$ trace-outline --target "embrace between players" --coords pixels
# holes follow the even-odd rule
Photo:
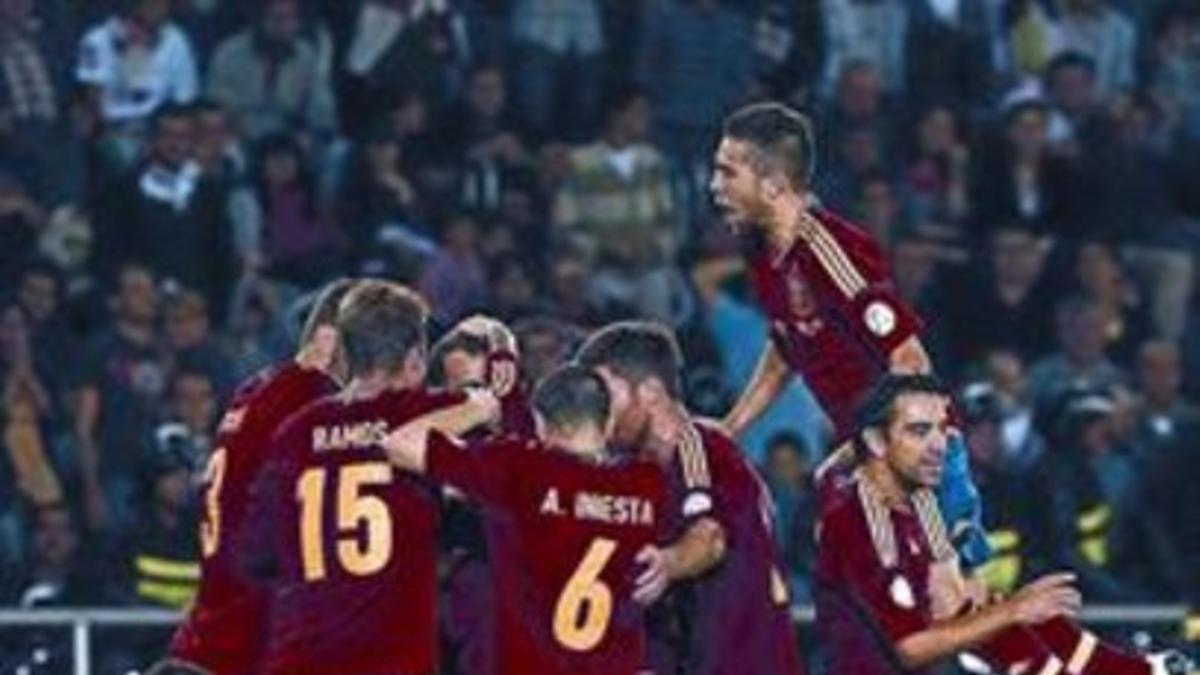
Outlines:
[[[1047,576],[1006,599],[987,598],[965,570],[988,557],[949,397],[930,373],[916,317],[895,295],[878,247],[863,232],[809,202],[813,135],[804,117],[780,105],[758,104],[731,115],[716,160],[713,194],[734,230],[747,241],[753,283],[772,325],[771,340],[748,389],[723,424],[696,420],[682,404],[680,351],[670,331],[649,323],[615,323],[592,334],[575,357],[528,391],[518,377],[516,341],[501,323],[481,317],[465,320],[434,350],[442,387],[428,386],[424,304],[398,284],[375,280],[337,282],[326,289],[312,310],[296,358],[241,388],[222,421],[204,489],[201,591],[159,672],[426,675],[438,672],[437,538],[443,501],[463,497],[478,506],[486,548],[486,582],[475,587],[489,597],[478,675],[634,674],[791,675],[802,673],[785,584],[775,562],[770,496],[732,437],[757,418],[792,374],[803,376],[834,423],[840,448],[822,470],[817,581],[818,628],[832,656],[832,673],[920,673],[943,659],[971,650],[999,673],[1152,673],[1150,663],[1108,647],[1070,621],[1081,603],[1068,575]],[[477,350],[445,347],[456,341],[484,346]]]

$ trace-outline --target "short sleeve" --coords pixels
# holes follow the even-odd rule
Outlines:
[[[708,453],[702,436],[692,428],[685,436],[677,449],[677,469],[681,475],[677,478],[683,487],[681,501],[678,506],[685,527],[702,518],[716,516],[716,498]]]

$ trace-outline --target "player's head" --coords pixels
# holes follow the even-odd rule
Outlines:
[[[436,342],[430,351],[428,380],[431,385],[456,390],[474,386],[484,386],[487,382],[487,357],[489,353],[489,344],[485,337],[461,331],[451,331]]]
[[[710,185],[714,201],[732,228],[738,233],[766,221],[775,201],[786,194],[807,191],[814,168],[814,141],[811,123],[805,115],[780,103],[764,102],[748,105],[734,112],[725,120],[722,137],[714,159],[714,170]]]
[[[941,481],[947,444],[949,392],[941,381],[930,375],[888,375],[884,376],[870,392],[859,410],[859,428],[861,432],[858,445],[861,460],[882,463],[904,488],[934,487]]]
[[[611,397],[605,381],[595,370],[576,364],[568,364],[559,367],[540,382],[534,390],[532,402],[539,437],[572,452],[593,453],[603,450],[611,427]]]
[[[401,284],[380,280],[359,281],[346,294],[339,305],[338,322],[350,376],[355,379],[377,373],[413,385],[423,382],[426,370],[425,363],[426,340],[425,323],[428,313],[426,303],[414,292]]]
[[[575,359],[578,364],[594,370],[603,378],[611,394],[615,437],[619,442],[642,445],[648,434],[652,413],[667,406],[674,406],[682,396],[681,372],[683,365],[681,350],[672,333],[662,325],[649,322],[619,322],[601,329],[588,338],[580,348]]]
[[[344,357],[340,348],[338,325],[338,308],[343,298],[356,282],[352,279],[342,278],[329,283],[317,295],[310,308],[299,337],[298,347],[304,361],[308,365],[339,375],[344,374]]]

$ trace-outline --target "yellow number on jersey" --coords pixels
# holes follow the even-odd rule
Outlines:
[[[380,571],[391,557],[393,549],[391,516],[384,501],[378,497],[361,493],[365,486],[389,484],[393,478],[393,466],[385,462],[370,462],[343,466],[338,470],[337,511],[337,556],[342,568],[356,576],[366,576]],[[319,581],[327,575],[323,546],[323,527],[322,518],[328,469],[311,467],[302,474],[297,482],[295,498],[300,502],[300,541],[303,573],[305,581]],[[359,536],[364,527],[365,535]]]
[[[227,451],[223,447],[213,451],[206,469],[204,479],[207,485],[204,516],[200,524],[200,535],[201,553],[204,558],[209,558],[216,554],[220,541],[220,496],[227,464]]]
[[[613,608],[613,595],[611,589],[600,580],[600,574],[616,550],[617,543],[607,538],[597,538],[592,543],[575,571],[565,585],[557,601],[553,621],[554,636],[565,647],[574,651],[588,651],[599,644],[607,631]]]

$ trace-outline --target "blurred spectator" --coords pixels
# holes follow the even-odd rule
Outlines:
[[[598,0],[577,0],[566,3],[555,0],[515,0],[512,9],[512,35],[517,54],[515,77],[517,99],[522,115],[540,137],[561,140],[578,140],[588,133],[596,121],[594,112],[600,102],[602,82],[602,54],[606,45]],[[567,105],[560,107],[558,102],[565,100]]]
[[[90,101],[111,137],[117,166],[127,165],[136,154],[144,124],[162,106],[169,103],[182,104],[190,102],[198,94],[197,67],[187,36],[170,20],[171,0],[123,0],[121,11],[87,31],[80,45],[76,76],[79,82],[88,88]]]
[[[1200,410],[1182,397],[1181,390],[1182,382],[1181,357],[1178,346],[1166,340],[1149,340],[1142,344],[1138,355],[1137,370],[1138,392],[1139,396],[1134,448],[1144,461],[1155,462],[1158,455],[1166,453],[1168,448],[1178,443],[1194,447],[1200,427]]]
[[[1155,30],[1151,55],[1151,73],[1150,81],[1158,94],[1162,95],[1177,117],[1182,123],[1184,132],[1193,140],[1200,140],[1200,10],[1180,4],[1165,11]]]
[[[520,347],[522,375],[527,382],[536,383],[558,366],[570,359],[573,352],[579,341],[579,337],[571,326],[555,319],[541,318],[530,318],[520,320],[512,325]]]
[[[197,121],[188,109],[168,107],[156,112],[147,156],[139,168],[104,203],[100,221],[101,251],[107,264],[131,258],[146,261],[159,277],[202,292],[219,310],[226,306],[228,291],[235,266],[231,227],[227,206],[228,186],[203,179],[200,166],[194,159],[194,136]]]
[[[827,140],[817,148],[824,161],[817,175],[817,193],[834,209],[850,211],[861,190],[863,178],[876,168],[890,173],[895,159],[895,124],[896,112],[885,101],[878,66],[866,61],[854,61],[846,64],[840,76],[834,100],[822,113],[819,127]]]
[[[483,309],[488,289],[484,265],[477,253],[478,228],[474,220],[464,214],[459,214],[448,218],[442,232],[442,240],[437,252],[427,264],[422,274],[420,285],[422,291],[431,303],[431,318],[439,325],[449,327],[470,312]]]
[[[1200,227],[1195,220],[1185,216],[1172,190],[1172,160],[1167,154],[1171,143],[1161,109],[1150,96],[1138,95],[1129,98],[1115,114],[1117,130],[1112,141],[1096,149],[1102,172],[1105,217],[1096,229],[1101,227],[1119,242],[1122,254],[1140,277],[1146,281],[1150,292],[1149,304],[1158,333],[1177,340],[1183,333],[1196,274],[1195,255],[1200,249]]]
[[[261,261],[266,273],[274,278],[305,287],[313,287],[343,268],[346,237],[319,203],[315,182],[305,150],[293,137],[286,135],[271,135],[264,139],[257,153],[254,172],[254,184],[262,219]]]
[[[345,68],[360,88],[358,95],[347,100],[358,110],[371,110],[370,97],[379,91],[414,90],[438,106],[447,102],[462,80],[463,71],[471,56],[464,18],[459,9],[460,0],[366,0],[361,2],[352,39],[345,54]]]
[[[1133,85],[1137,34],[1133,23],[1120,12],[1109,6],[1107,0],[1061,0],[1062,13],[1060,23],[1064,49],[1088,54],[1096,63],[1097,86],[1102,94],[1110,95]]]
[[[0,446],[7,454],[6,461],[11,462],[13,482],[17,492],[29,503],[38,506],[61,502],[63,496],[62,482],[52,459],[48,422],[56,413],[50,390],[44,385],[31,347],[29,327],[23,311],[16,305],[9,305],[0,316],[0,391],[3,413]]]
[[[199,478],[198,469],[205,458],[197,441],[182,424],[169,422],[159,426],[149,435],[141,462],[140,512],[144,515],[128,532],[128,538],[121,548],[125,556],[131,594],[138,602],[178,609],[184,609],[194,596],[199,582],[199,547],[195,533],[199,526],[196,484]]]
[[[1098,87],[1095,61],[1087,55],[1077,52],[1062,52],[1047,65],[1044,79],[1047,102],[1051,112],[1048,125],[1048,137],[1055,148],[1070,156],[1082,156],[1085,161],[1104,151],[1113,139],[1113,129],[1104,106],[1105,99]]]
[[[842,79],[847,64],[858,61],[873,64],[879,71],[884,89],[890,92],[898,92],[905,82],[907,71],[905,48],[909,20],[907,4],[901,0],[822,0],[827,46],[825,66],[825,91],[832,91],[836,80]]]
[[[1140,537],[1143,517],[1137,505],[1139,475],[1136,465],[1118,444],[1114,402],[1109,392],[1103,388],[1082,386],[1065,392],[1056,404],[1056,414],[1052,417],[1051,448],[1035,471],[1046,477],[1043,493],[1035,503],[1047,505],[1036,523],[1052,548],[1048,551],[1051,568],[1070,568],[1078,575],[1080,591],[1093,602],[1134,602],[1145,599],[1144,590],[1132,587],[1128,568],[1144,550]]]
[[[1051,153],[1047,138],[1049,115],[1046,105],[1040,101],[1025,101],[1013,105],[1004,116],[1004,141],[981,158],[972,192],[971,200],[976,210],[977,231],[983,235],[996,223],[1016,220],[1039,224],[1051,233],[1062,236],[1073,236],[1085,225],[1083,180],[1075,166],[1066,159]]]
[[[824,59],[825,39],[821,8],[822,0],[770,0],[762,3],[753,28],[756,78],[761,91],[765,96],[801,103],[814,97]]]
[[[206,192],[223,201],[223,212],[229,223],[233,249],[238,261],[237,270],[244,274],[256,271],[261,263],[259,245],[263,226],[261,209],[252,184],[250,154],[228,111],[219,104],[209,100],[199,100],[191,107],[194,126],[192,154],[200,169],[200,180]]]
[[[751,26],[746,17],[723,4],[721,0],[654,0],[645,4],[638,58],[638,80],[646,89],[655,103],[655,137],[663,150],[685,168],[697,161],[707,161],[718,135],[718,126],[724,113],[748,92],[752,79]]]
[[[1096,300],[1074,297],[1066,300],[1056,309],[1056,326],[1059,351],[1043,358],[1034,364],[1029,373],[1030,393],[1036,409],[1044,410],[1069,389],[1082,387],[1107,388],[1123,381],[1123,374],[1105,354],[1106,340],[1106,319],[1104,311]]]
[[[536,277],[528,262],[519,256],[507,255],[493,262],[489,271],[487,287],[491,290],[489,309],[497,318],[507,321],[542,313],[545,308],[541,305],[537,293]]]
[[[816,497],[811,488],[811,474],[808,463],[812,455],[801,437],[782,431],[772,438],[768,444],[762,471],[775,508],[773,528],[782,567],[788,577],[792,601],[796,603],[809,604],[812,600],[812,570],[815,560]]]
[[[590,273],[586,257],[568,248],[564,248],[550,256],[550,267],[548,277],[548,300],[556,316],[564,321],[577,326],[587,328],[599,327],[603,323],[605,318],[591,296],[588,282]]]
[[[222,42],[209,65],[207,87],[208,94],[227,107],[235,116],[241,129],[252,143],[269,134],[282,132],[303,133],[310,138],[321,138],[331,133],[336,124],[334,98],[328,71],[322,68],[317,45],[310,43],[302,34],[300,0],[269,0],[261,4],[256,24]]]
[[[233,376],[233,365],[229,357],[210,332],[211,323],[209,308],[203,297],[192,291],[184,290],[167,297],[165,305],[165,344],[173,364],[181,364],[204,373],[215,388],[216,396],[222,401],[232,394],[236,383]]]
[[[7,286],[14,283],[25,260],[32,256],[47,217],[46,212],[19,178],[0,169],[0,282]]]
[[[991,57],[988,41],[989,9],[987,0],[920,0],[911,3],[905,44],[906,90],[913,99],[923,105],[936,101],[951,101],[960,105],[983,99],[988,92]]]
[[[471,164],[486,165],[500,169],[512,169],[530,162],[530,156],[526,144],[526,131],[510,105],[507,76],[498,63],[482,62],[471,68],[461,99],[455,102],[442,118],[437,130],[439,150],[456,159],[464,159]]]
[[[909,221],[896,186],[886,172],[880,169],[868,170],[861,177],[855,205],[850,211],[856,222],[863,226],[883,247],[891,247],[909,228]]]
[[[983,365],[988,384],[992,387],[1001,417],[1001,429],[1005,458],[1004,462],[1015,471],[1026,472],[1045,452],[1045,441],[1035,425],[1035,411],[1033,407],[1023,363],[1017,355],[1003,350],[997,350],[988,355]]]
[[[1038,557],[1046,552],[1047,544],[1030,540],[1039,530],[1032,523],[1042,515],[1036,499],[1036,478],[1022,474],[1023,467],[1014,466],[1006,449],[1003,431],[1004,415],[999,397],[994,387],[985,381],[965,385],[961,394],[964,433],[973,481],[980,492],[983,519],[988,541],[993,550],[993,557],[978,572],[990,591],[1008,594],[1025,581],[1047,569],[1047,561]]]
[[[1108,355],[1119,365],[1126,367],[1133,363],[1138,346],[1151,335],[1150,318],[1136,288],[1122,269],[1114,250],[1105,244],[1093,241],[1085,244],[1078,250],[1075,262],[1075,279],[1082,294],[1093,301],[1099,309],[1103,317],[1105,348]]]
[[[158,353],[159,334],[156,328],[158,295],[153,274],[146,266],[127,262],[119,269],[111,303],[112,318],[109,326],[89,341],[82,354],[76,396],[75,439],[88,525],[93,531],[109,526],[117,533],[132,520],[130,506],[142,439],[155,418],[159,401],[166,388],[166,375]]]
[[[214,444],[219,408],[218,391],[208,373],[188,362],[177,367],[171,378],[169,424],[179,424],[186,433],[189,444],[189,457],[199,465],[205,464]]]
[[[247,279],[235,289],[227,335],[234,366],[235,381],[240,382],[284,357],[290,345],[281,317],[279,292],[275,286],[260,279]]]
[[[593,259],[596,271],[592,288],[603,304],[638,310],[642,315],[663,319],[669,317],[674,284],[669,266],[676,252],[676,216],[667,164],[661,152],[646,140],[652,111],[644,91],[631,87],[614,91],[605,107],[605,131],[596,141],[571,151],[569,174],[557,192],[553,217],[561,236]]]
[[[79,529],[71,512],[64,504],[49,504],[35,510],[32,519],[29,554],[19,569],[11,577],[13,585],[5,590],[3,602],[25,608],[65,606],[86,607],[114,603],[118,596],[105,582],[102,575],[107,569],[92,559],[86,559]]]
[[[957,225],[967,216],[970,206],[969,197],[971,158],[967,135],[953,109],[945,105],[932,105],[919,117],[913,134],[915,143],[905,174],[905,186],[910,199],[914,218],[919,223],[932,222],[948,226]]]
[[[339,217],[351,239],[353,256],[360,259],[384,243],[387,228],[400,228],[408,231],[413,235],[427,237],[431,234],[417,218],[421,205],[421,197],[416,188],[406,155],[407,148],[396,136],[388,125],[376,125],[364,140],[354,161],[353,172],[340,198]]]
[[[1046,65],[1063,47],[1062,29],[1054,13],[1048,10],[1042,0],[1013,0],[1000,5],[998,20],[994,20],[993,53],[997,55],[998,74],[1001,85],[1013,85],[1025,81],[1040,78]]]
[[[60,410],[69,376],[67,372],[76,360],[77,340],[66,320],[62,308],[65,291],[63,275],[59,269],[47,260],[32,257],[26,264],[16,286],[16,299],[22,309],[27,322],[34,363],[38,371],[43,377],[54,408]]]

